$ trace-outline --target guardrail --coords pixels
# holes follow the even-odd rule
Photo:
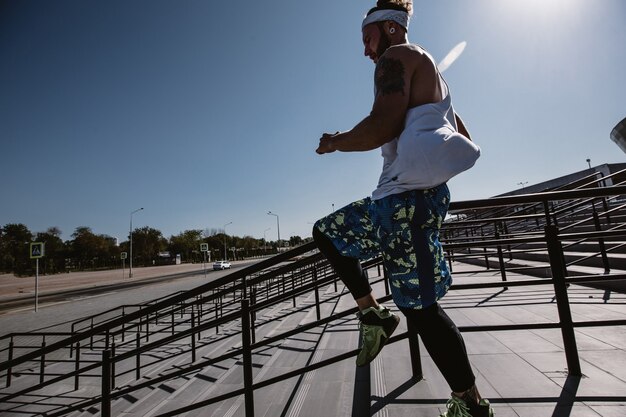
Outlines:
[[[313,244],[308,244],[233,273],[216,281],[168,298],[121,317],[112,319],[64,339],[0,364],[0,371],[7,371],[6,378],[10,382],[12,368],[24,362],[45,359],[46,355],[59,349],[75,349],[78,364],[82,345],[92,337],[99,337],[97,344],[102,354],[101,359],[62,375],[55,375],[37,386],[2,397],[0,401],[5,401],[68,378],[78,379],[86,373],[99,369],[102,390],[99,397],[61,408],[46,415],[61,415],[99,403],[103,417],[109,415],[111,400],[153,384],[165,381],[239,355],[243,357],[244,371],[244,387],[161,415],[173,415],[242,395],[246,398],[246,417],[252,417],[254,390],[270,385],[343,360],[357,354],[357,349],[349,350],[338,356],[263,381],[253,382],[251,376],[251,356],[254,351],[297,334],[353,314],[357,309],[347,310],[322,318],[319,312],[319,289],[338,279],[318,253],[285,265],[280,265],[291,258],[300,256],[314,249]],[[581,375],[574,327],[625,325],[626,320],[613,320],[573,322],[571,314],[567,288],[568,284],[594,284],[626,281],[626,274],[605,274],[590,276],[568,277],[562,242],[570,240],[624,238],[626,234],[625,224],[614,220],[612,229],[565,233],[555,224],[552,209],[555,203],[626,195],[626,186],[604,188],[554,192],[453,203],[451,208],[458,211],[532,204],[540,204],[545,210],[541,215],[545,222],[542,232],[537,232],[500,235],[497,228],[489,235],[464,238],[458,235],[447,240],[444,248],[460,261],[469,255],[456,255],[461,251],[482,251],[477,255],[482,256],[486,248],[500,249],[509,245],[543,244],[548,254],[550,279],[537,280],[507,281],[505,269],[501,269],[501,281],[476,284],[455,284],[452,289],[461,290],[480,288],[506,288],[520,286],[551,285],[554,289],[560,322],[533,323],[499,326],[473,326],[459,327],[466,332],[551,328],[561,329],[569,375]],[[141,357],[150,351],[179,340],[188,340],[188,349],[180,355],[192,355],[189,364],[176,370],[124,388],[116,388],[116,364]],[[255,340],[255,315],[258,310],[290,299],[295,300],[298,295],[316,292],[317,321],[260,341]],[[241,323],[242,329],[240,333],[242,347],[205,360],[195,361],[195,344],[201,333],[231,322]],[[412,368],[416,379],[422,378],[418,344],[415,336],[405,333],[391,338],[390,343],[409,338],[412,346]],[[124,332],[134,332],[135,340],[124,345],[114,346],[116,337],[123,338]],[[380,267],[381,259],[374,259],[364,264],[366,268]],[[205,311],[220,312],[210,320],[201,320]],[[624,204],[610,209],[614,215],[622,212]],[[171,320],[171,325],[159,325],[167,315]],[[144,331],[147,322],[157,329]],[[497,252],[502,267],[504,254]],[[178,313],[182,320],[171,319]],[[381,301],[390,300],[387,294]],[[214,309],[207,310],[212,303]]]

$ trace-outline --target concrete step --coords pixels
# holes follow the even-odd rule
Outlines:
[[[156,404],[177,390],[194,375],[190,374],[174,380],[170,380],[151,387],[138,390],[132,394],[120,398],[112,402],[112,412],[115,416],[119,413],[133,413],[138,409],[140,414],[147,408],[146,404]],[[197,360],[205,359],[226,350],[233,345],[233,339],[238,338],[239,329],[236,323],[232,322],[222,328],[219,335],[211,335],[197,342]],[[154,367],[144,374],[140,380],[130,382],[128,386],[148,380],[153,377],[159,376],[174,368],[179,368],[189,364],[191,360],[190,352],[181,356],[164,359],[160,362],[158,367]],[[219,365],[215,367],[209,367],[204,376],[208,380],[216,379],[222,371]],[[95,408],[82,413],[77,413],[74,415],[88,416],[99,415],[99,409]],[[185,350],[190,347],[187,343]]]
[[[323,339],[332,326],[319,327],[289,338],[279,346],[272,358],[256,376],[253,381],[257,382],[295,370],[320,360],[323,356]],[[308,394],[308,385],[313,375],[307,374],[255,391],[255,415],[262,416],[293,415],[293,411],[288,409],[291,404],[302,404],[302,399]],[[225,402],[212,411],[208,408],[197,410],[186,415],[197,417],[208,415],[213,417],[224,416],[231,416],[244,417],[245,413],[243,396]],[[337,310],[337,304],[327,303],[322,305],[322,317],[328,316]],[[304,318],[300,324],[304,324],[316,321],[316,314],[313,308]],[[327,400],[332,401],[331,397]]]
[[[357,368],[355,364],[355,357],[328,366],[305,374],[298,382],[297,391],[292,394],[291,401],[281,408],[277,403],[262,416],[283,415],[290,417],[338,416],[371,415],[366,413],[370,395],[369,375],[363,368]],[[314,363],[341,354],[358,347],[359,341],[358,321],[356,316],[350,316],[331,323],[326,327],[311,363]],[[347,292],[337,303],[337,313],[354,307],[355,303],[351,295]],[[384,283],[379,283],[373,286],[373,294],[378,297],[385,294]],[[375,270],[370,270],[370,280],[378,277]],[[380,356],[387,356],[390,351],[383,350]],[[396,310],[392,303],[388,303],[387,307]]]
[[[73,378],[51,387],[46,387],[37,392],[17,398],[8,405],[17,412],[28,408],[27,404],[38,403],[39,398],[55,397],[56,401],[46,406],[39,400],[38,410],[42,412],[57,408],[55,403],[70,404],[91,398],[99,394],[100,377],[95,378],[81,376],[81,385],[85,387],[78,391],[73,391]],[[190,354],[171,358],[172,354],[182,350],[189,350],[189,344],[177,342],[172,345],[159,348],[147,355],[142,355],[142,374],[155,375],[173,367],[180,367],[190,362]],[[116,363],[116,386],[124,386],[134,382],[134,376],[135,358]],[[9,394],[39,383],[38,375],[25,375],[20,377],[15,376],[12,385],[9,389],[0,390],[2,394]],[[45,369],[46,374],[66,374],[74,370],[74,366],[73,362],[49,364]],[[209,356],[217,349],[211,346],[214,336],[197,342],[198,357]],[[83,348],[80,355],[83,360],[92,360],[97,361],[101,359],[101,350],[91,351]],[[234,345],[233,341],[222,335],[229,330],[223,326],[219,339],[225,339],[218,348],[225,352],[225,347]],[[160,339],[169,335],[169,331],[150,335],[150,342]],[[116,353],[120,354],[127,350],[128,346],[119,345]],[[163,325],[152,325],[150,330],[163,329]],[[288,307],[288,302],[281,306],[276,309],[284,309]],[[90,372],[95,375],[100,373],[98,369]],[[240,329],[236,329],[231,333],[238,334]],[[31,371],[38,371],[38,367],[33,367]],[[259,315],[261,319],[259,323],[263,324],[263,317]],[[93,410],[86,413],[89,415],[93,414]],[[134,347],[134,342],[131,342],[130,347]],[[121,343],[121,337],[116,341]],[[146,343],[143,337],[141,343]],[[147,361],[152,362],[146,366]]]
[[[100,393],[100,368],[89,371],[89,376],[80,376],[80,389],[74,392],[74,378],[69,378],[53,385],[6,402],[16,411],[29,409],[29,403],[39,403],[39,408],[44,411],[49,411],[57,408],[55,404],[73,404],[93,397]],[[145,367],[142,372],[157,372],[167,366],[179,366],[190,360],[186,357],[171,357],[176,350],[188,350],[188,345],[181,344],[167,347],[161,347],[147,355],[142,355],[142,363]],[[75,368],[74,359],[69,357],[69,349],[55,352],[57,357],[63,357],[63,362],[55,362],[49,361],[45,368],[45,380],[72,372]],[[130,359],[116,363],[116,386],[123,386],[135,380],[135,357]],[[39,383],[39,375],[23,374],[14,375],[11,387],[0,390],[1,395],[15,393]],[[91,350],[86,348],[81,348],[81,361],[89,361],[96,362],[102,359],[102,350]],[[155,333],[151,335],[149,341],[152,342],[168,335]],[[40,398],[55,397],[55,402],[45,402],[49,405],[46,410],[44,404]],[[120,345],[116,354],[122,354],[129,346]],[[28,368],[29,373],[39,373],[39,367]],[[207,342],[198,341],[200,355],[202,352],[202,348]],[[163,326],[153,325],[152,330],[158,328]],[[87,366],[89,363],[82,362],[81,367]],[[146,361],[151,361],[153,365],[146,365]],[[121,336],[115,340],[121,343]],[[105,344],[97,342],[95,346]],[[64,356],[59,352],[67,352]],[[142,336],[142,343],[146,342]],[[134,347],[133,341],[130,347]]]
[[[242,368],[241,359],[239,356],[236,361],[230,366],[224,367],[225,371],[212,384],[207,385],[206,380],[200,377],[192,378],[183,387],[166,398],[158,405],[146,413],[144,409],[144,416],[155,415],[176,409],[214,395],[219,395],[219,393],[227,392],[234,388],[238,388],[242,380]],[[274,347],[264,349],[263,354],[253,358],[255,369],[262,368],[268,359],[273,353]],[[274,329],[268,329],[268,326],[263,326],[257,329],[257,337],[263,337],[268,330],[276,330]],[[298,314],[287,316],[286,322],[293,321],[297,321]],[[240,340],[236,340],[234,347],[239,347],[241,344]],[[281,322],[275,323],[276,328],[280,327]]]
[[[157,415],[231,390],[240,386],[242,382],[242,373],[241,358],[237,358],[234,362],[221,367],[223,371],[220,376],[207,376],[205,370],[194,376],[190,376],[187,381],[174,392],[160,399],[158,404],[150,400],[151,409],[135,407],[124,410],[125,414],[130,413],[147,416]],[[269,309],[268,314],[263,317],[263,312],[257,313],[258,318],[256,332],[257,341],[274,333],[284,331],[297,326],[309,312],[298,312],[299,306],[305,303],[311,303],[312,294],[308,294],[305,298],[301,296],[295,309],[291,306],[289,302],[283,303],[282,308],[273,307]],[[267,363],[271,363],[278,349],[278,345],[266,347],[254,357],[255,374],[263,373]],[[284,316],[279,322],[269,322],[267,326],[262,323],[278,315]],[[202,414],[215,407],[220,408],[225,406],[227,402],[203,409]],[[233,340],[233,347],[240,347],[240,340]],[[235,405],[238,409],[238,401],[234,400],[229,408]],[[290,310],[295,310],[295,314],[284,315]]]

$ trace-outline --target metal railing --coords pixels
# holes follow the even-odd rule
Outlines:
[[[611,216],[623,214],[625,206],[620,198],[607,196],[599,197],[591,197],[574,200],[552,200],[548,202],[531,202],[524,204],[507,205],[480,209],[453,209],[457,214],[461,214],[463,220],[449,222],[447,229],[447,241],[453,241],[459,237],[459,233],[466,233],[460,239],[465,241],[471,238],[476,240],[541,233],[546,224],[556,224],[563,230],[600,230],[604,227],[614,230],[624,227],[620,224],[611,226]],[[602,265],[607,273],[611,270],[608,253],[621,251],[624,245],[622,241],[606,245],[603,238],[597,239],[597,246],[588,238],[583,238],[573,242],[568,242],[564,248],[568,251],[582,252],[583,245],[596,252],[585,256],[576,255],[572,261],[568,262],[568,266],[593,263],[597,259],[601,259]],[[540,258],[547,262],[546,254],[538,256],[537,251],[546,251],[535,244],[522,243],[515,245],[500,246],[492,249],[482,248],[483,263],[487,268],[491,267],[490,257],[495,257],[504,277],[504,262],[512,262],[516,259],[525,259]],[[608,179],[613,180],[626,172],[623,170],[605,177],[597,173],[558,188],[552,192],[573,189],[578,190],[601,187]],[[469,249],[459,256],[476,261],[479,257]],[[544,270],[547,265],[521,267],[516,271]],[[600,210],[595,206],[600,205]]]
[[[191,291],[168,297],[161,301],[147,304],[140,309],[114,318],[108,318],[96,325],[91,324],[92,318],[88,319],[84,330],[65,334],[62,340],[38,346],[21,346],[9,342],[9,360],[0,364],[0,369],[5,370],[6,385],[10,387],[13,376],[32,375],[30,371],[13,372],[15,367],[34,362],[41,363],[39,384],[11,394],[0,399],[6,401],[69,378],[75,378],[77,387],[80,378],[96,368],[91,364],[85,367],[78,366],[89,362],[81,358],[81,350],[112,350],[115,360],[115,352],[133,350],[125,357],[134,355],[137,359],[136,374],[139,379],[139,370],[151,364],[139,364],[141,355],[151,349],[188,337],[192,359],[195,355],[195,342],[201,331],[214,327],[217,334],[219,325],[225,322],[233,310],[239,310],[239,300],[246,298],[250,295],[259,300],[257,305],[271,304],[287,297],[295,303],[295,296],[310,289],[306,284],[312,280],[311,265],[318,263],[319,255],[277,267],[276,265],[312,248],[304,247],[284,255],[280,255],[269,261],[262,262]],[[67,360],[50,360],[49,355],[63,350],[75,353],[76,370],[64,374],[44,373],[45,365],[68,362]],[[23,336],[49,338],[52,333],[20,334],[16,333],[6,336],[11,339]],[[17,358],[12,354],[21,348],[28,351]],[[201,322],[206,316],[215,313],[215,319]],[[269,265],[271,270],[263,274],[258,274]],[[178,356],[186,354],[190,351],[181,351]],[[326,267],[320,266],[318,270],[323,271]],[[136,336],[127,339],[128,334]],[[123,342],[115,345],[116,340]]]
[[[242,357],[244,373],[244,387],[160,415],[165,416],[178,414],[244,395],[247,417],[254,416],[254,391],[299,375],[339,362],[356,355],[357,349],[347,349],[344,353],[281,375],[255,382],[252,378],[252,355],[290,337],[344,318],[356,312],[355,308],[321,317],[320,305],[336,302],[342,292],[320,301],[319,291],[326,285],[336,285],[337,278],[319,254],[313,254],[292,263],[284,264],[291,258],[300,256],[314,249],[313,244],[308,244],[189,291],[168,298],[87,329],[0,364],[0,368],[10,385],[12,368],[28,361],[46,361],[46,355],[61,349],[75,349],[75,369],[62,375],[52,374],[40,384],[0,397],[1,403],[69,378],[79,379],[92,370],[101,381],[101,392],[92,399],[84,400],[49,411],[48,416],[60,416],[79,409],[100,404],[102,417],[110,415],[111,401],[146,387],[177,378],[233,358]],[[511,209],[517,206],[539,205],[546,210],[538,215],[546,221],[542,230],[510,230],[503,237],[495,227],[492,235],[462,237],[457,224],[444,243],[445,247],[457,261],[466,262],[469,256],[483,256],[485,248],[495,248],[500,260],[501,278],[500,282],[487,282],[453,285],[455,291],[492,288],[504,290],[510,287],[529,286],[551,286],[554,290],[559,320],[554,322],[459,327],[462,332],[474,332],[531,329],[561,329],[569,375],[581,375],[574,328],[581,327],[626,325],[626,320],[573,321],[566,287],[571,284],[600,285],[626,280],[626,273],[600,274],[568,277],[568,265],[564,259],[563,242],[585,239],[623,239],[626,235],[623,222],[616,221],[625,206],[618,204],[603,213],[607,219],[609,212],[613,215],[612,228],[579,232],[576,227],[559,228],[554,222],[554,209],[565,207],[558,202],[575,202],[626,195],[626,187],[618,186],[517,196],[453,203],[451,208],[455,210]],[[317,321],[258,340],[255,336],[257,313],[265,308],[291,301],[296,308],[296,297],[314,294]],[[547,253],[550,279],[507,280],[501,247],[538,243]],[[180,341],[187,341],[177,356],[185,357],[187,361],[142,381],[137,373],[135,380],[120,388],[116,382],[120,375],[115,372],[124,361],[137,360],[135,372],[143,367],[139,362],[148,354]],[[230,336],[240,340],[241,347],[228,349],[207,359],[195,357],[195,346],[203,332],[231,324],[242,327]],[[419,347],[415,336],[404,333],[391,338],[389,343],[410,339],[413,376],[416,380],[421,378]],[[79,359],[87,341],[95,336],[101,357],[88,363]],[[134,340],[115,345],[115,340],[124,339],[125,331],[136,335]],[[363,264],[365,268],[380,268],[381,259],[374,259]],[[482,218],[483,223],[493,223],[493,219]],[[392,299],[388,293],[380,301]],[[463,220],[472,228],[473,223]],[[166,325],[164,317],[171,319]]]

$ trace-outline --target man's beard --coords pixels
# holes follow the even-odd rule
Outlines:
[[[380,58],[385,51],[391,46],[391,42],[390,38],[385,32],[383,29],[379,28],[380,32],[380,38],[377,50],[376,49],[376,54],[377,58]]]

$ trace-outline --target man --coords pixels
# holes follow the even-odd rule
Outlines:
[[[359,261],[371,258],[382,252],[384,265],[389,277],[394,302],[419,333],[425,346],[453,391],[443,417],[491,417],[493,413],[488,401],[480,397],[460,332],[437,302],[449,290],[451,279],[439,239],[439,230],[446,214],[450,198],[446,180],[472,166],[481,152],[472,142],[467,129],[452,107],[449,91],[432,58],[424,49],[407,41],[407,32],[412,6],[410,1],[381,1],[369,11],[362,24],[362,37],[365,55],[375,63],[375,99],[371,113],[349,131],[322,135],[316,153],[323,154],[339,151],[368,151],[381,147],[384,163],[379,182],[371,197],[353,203],[316,222],[312,232],[315,241],[350,291],[360,309],[361,349],[357,358],[357,366],[364,366],[376,357],[399,323],[399,317],[377,302]]]

